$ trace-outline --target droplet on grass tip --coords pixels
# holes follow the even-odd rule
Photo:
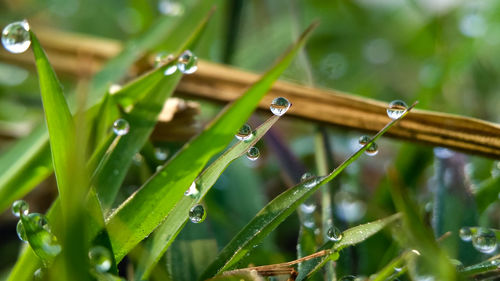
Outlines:
[[[129,132],[130,128],[130,126],[127,120],[120,118],[121,119],[117,119],[113,124],[113,131],[117,136],[121,136],[125,135]]]
[[[486,254],[490,254],[494,252],[497,248],[497,239],[494,231],[491,230],[487,228],[478,228],[477,233],[473,235],[472,239],[472,243],[475,249],[481,252]]]
[[[387,111],[387,113],[388,117],[394,120],[400,118],[406,111],[408,107],[406,103],[403,101],[399,100],[395,100],[391,102],[390,103],[386,111]]]
[[[16,227],[16,232],[18,236],[18,237],[21,241],[26,242],[28,241],[27,238],[25,230],[21,220],[19,220]]]
[[[253,134],[252,131],[252,129],[249,124],[245,124],[240,128],[235,136],[238,140],[243,141],[250,140]]]
[[[256,147],[252,147],[247,151],[246,155],[248,159],[252,161],[256,161],[259,157],[260,156],[260,152],[258,148]]]
[[[343,237],[342,233],[337,227],[333,226],[327,231],[327,235],[328,239],[334,242],[339,242]]]
[[[194,180],[193,182],[190,186],[185,192],[184,195],[187,196],[194,196],[198,194],[199,192],[198,188],[197,190],[196,182]]]
[[[110,251],[106,248],[102,246],[95,246],[90,249],[88,254],[90,263],[94,268],[97,271],[103,273],[108,271],[111,267],[112,263],[112,259]]]
[[[4,47],[8,51],[12,53],[22,53],[26,51],[29,47],[31,43],[30,35],[29,33],[30,27],[27,21],[23,20],[24,21],[19,21],[11,23],[6,26],[5,27],[2,32],[2,36],[1,40]]]
[[[12,205],[12,212],[16,217],[20,217],[22,213],[22,215],[28,215],[29,210],[29,206],[27,202],[23,200],[16,200]]]
[[[279,116],[281,116],[286,113],[289,108],[290,108],[291,104],[286,98],[282,97],[278,97],[278,98],[273,99],[272,103],[271,101],[270,109],[273,114]]]
[[[197,64],[198,60],[197,56],[194,55],[190,50],[186,50],[179,56],[177,64],[177,67],[182,73],[187,74],[191,74],[195,72],[198,68]]]
[[[200,223],[204,221],[206,217],[206,212],[203,206],[199,204],[194,206],[189,210],[189,218],[191,222],[196,223]]]

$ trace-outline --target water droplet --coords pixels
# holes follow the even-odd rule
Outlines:
[[[31,43],[29,31],[30,27],[27,20],[20,21],[11,23],[4,28],[2,32],[2,36],[1,40],[3,45],[6,50],[12,53],[22,53],[26,51],[29,47]]]
[[[122,86],[118,84],[114,84],[110,85],[110,86],[108,90],[109,94],[113,95],[114,94],[121,90],[122,88]]]
[[[343,237],[342,233],[337,227],[333,226],[327,231],[327,235],[328,239],[334,242],[339,242],[342,238]]]
[[[112,263],[112,259],[110,251],[106,248],[102,246],[95,246],[90,249],[88,254],[90,263],[97,271],[103,273],[108,271],[111,267]]]
[[[251,128],[248,124],[244,124],[239,130],[235,136],[238,140],[242,141],[246,141],[252,138],[253,133]]]
[[[399,100],[395,100],[391,102],[390,102],[389,106],[386,111],[387,111],[387,113],[388,117],[394,120],[400,118],[406,111],[408,107],[404,101]]]
[[[40,228],[44,228],[45,230],[50,231],[50,230],[47,218],[46,219],[45,215],[37,213],[32,213],[28,215],[28,217],[33,224]]]
[[[180,2],[169,0],[160,0],[158,3],[158,9],[160,12],[162,14],[170,16],[179,16],[183,14],[184,12],[184,7]]]
[[[308,214],[310,214],[314,212],[316,209],[316,205],[313,203],[303,203],[300,205],[300,209],[303,213]]]
[[[492,253],[496,250],[497,246],[497,239],[495,233],[491,230],[487,228],[478,228],[476,233],[472,238],[472,243],[475,249],[483,253],[488,254]]]
[[[118,119],[113,123],[113,131],[117,136],[121,136],[125,135],[129,132],[130,128],[129,122],[122,118]]]
[[[281,116],[286,113],[289,108],[290,108],[291,104],[286,98],[282,97],[278,97],[278,98],[273,99],[272,103],[271,101],[270,109],[273,114],[279,116]]]
[[[194,223],[200,223],[204,221],[206,217],[206,213],[204,207],[201,205],[199,204],[192,207],[189,212],[189,219]]]
[[[29,206],[27,202],[23,200],[16,200],[12,205],[12,212],[16,217],[20,217],[22,213],[22,215],[28,215],[29,210]]]
[[[471,241],[473,235],[471,229],[468,227],[462,227],[459,231],[459,237],[464,241]]]
[[[399,272],[398,273],[402,271],[403,268],[401,267],[395,267],[393,268],[395,272]]]
[[[499,266],[500,264],[500,260],[498,259],[493,259],[495,260],[491,260],[490,263],[491,265],[495,266]]]
[[[314,218],[308,218],[303,221],[303,226],[309,229],[311,229],[315,228],[315,223],[313,219]]]
[[[301,176],[301,182],[304,182],[311,179],[315,177],[314,174],[307,172],[305,173]]]
[[[155,155],[156,158],[161,161],[165,161],[167,159],[168,155],[168,149],[161,147],[156,147],[154,151]]]
[[[27,238],[25,230],[21,220],[17,222],[16,230],[17,234],[20,240],[24,242],[27,242]]]
[[[176,64],[171,64],[169,65],[165,68],[164,75],[167,76],[174,74],[177,70],[177,68],[178,68]]]
[[[187,196],[194,196],[198,194],[199,192],[199,191],[196,186],[196,182],[193,182],[190,186],[185,192],[184,195]]]
[[[46,270],[42,268],[38,268],[34,273],[33,278],[33,280],[38,281],[40,281],[44,280],[45,274]]]
[[[378,155],[378,145],[374,142],[365,150],[365,154],[369,156],[375,156],[377,153]],[[359,138],[358,143],[362,146],[364,146],[368,144],[371,140],[371,138],[365,135]]]
[[[186,50],[179,56],[177,64],[177,67],[182,73],[187,74],[191,74],[195,72],[198,68],[197,64],[198,60],[198,59],[191,51],[187,50]]]
[[[161,171],[161,170],[163,167],[163,165],[158,165],[155,170],[157,172]]]
[[[157,68],[158,68],[171,61],[174,59],[174,55],[166,52],[160,52],[155,56],[154,61],[154,67]]]
[[[260,156],[260,152],[258,148],[256,147],[252,147],[247,151],[246,155],[248,159],[252,161],[256,161],[259,157]]]

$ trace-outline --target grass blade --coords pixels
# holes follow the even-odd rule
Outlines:
[[[188,212],[193,206],[200,203],[222,173],[231,162],[244,154],[272,127],[279,118],[278,116],[273,116],[255,130],[253,138],[249,141],[240,141],[228,150],[203,171],[195,181],[195,185],[199,192],[196,197],[184,196],[170,212],[163,223],[155,230],[152,239],[148,240],[146,246],[147,250],[141,259],[136,270],[136,280],[142,280],[147,279],[152,269],[174,240],[188,219]]]
[[[278,196],[265,206],[229,243],[220,253],[218,257],[207,269],[203,275],[202,280],[216,275],[230,268],[251,250],[253,246],[257,244],[283,221],[302,203],[320,187],[334,178],[350,164],[360,157],[365,150],[401,119],[408,114],[415,105],[414,103],[399,119],[393,120],[389,123],[374,136],[371,141],[361,148],[334,170],[326,176],[314,178],[289,189]]]
[[[211,157],[226,147],[233,137],[235,132],[240,128],[257,106],[261,99],[271,87],[274,82],[286,68],[292,60],[298,49],[304,44],[306,36],[317,25],[312,25],[303,35],[299,41],[284,55],[280,61],[257,82],[241,97],[222,112],[207,129],[187,144],[158,172],[110,216],[107,222],[108,227],[117,259],[120,260],[125,254],[153,231],[164,219],[182,197],[184,192],[192,183]],[[124,227],[130,231],[123,231]]]

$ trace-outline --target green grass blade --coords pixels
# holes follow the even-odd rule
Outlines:
[[[207,129],[187,144],[158,172],[137,192],[132,196],[113,213],[108,220],[108,229],[112,238],[113,248],[119,261],[125,254],[153,231],[163,220],[182,197],[184,192],[192,183],[211,157],[226,147],[233,137],[235,132],[241,127],[273,84],[290,63],[298,49],[304,44],[306,36],[316,26],[314,25],[308,29],[297,43],[284,55],[280,61],[257,82],[247,90],[245,94],[228,107],[209,125]]]
[[[259,274],[255,271],[245,270],[240,270],[242,271],[235,272],[231,272],[227,274],[223,274],[207,280],[211,281],[264,281],[265,279],[258,275]]]
[[[145,255],[141,258],[135,273],[135,280],[140,280],[147,279],[151,271],[156,264],[174,240],[188,219],[188,212],[193,206],[200,203],[225,169],[232,161],[246,153],[247,150],[258,142],[263,136],[276,122],[280,118],[274,115],[255,130],[253,138],[248,141],[240,141],[228,150],[203,171],[195,181],[196,186],[199,192],[196,197],[184,196],[170,212],[163,223],[155,230],[151,239],[147,241]]]
[[[122,136],[116,146],[102,164],[97,172],[93,182],[104,209],[109,209],[114,201],[120,186],[128,170],[134,156],[144,146],[153,130],[159,115],[167,98],[171,96],[182,76],[179,71],[169,76],[164,76],[163,73],[168,66],[175,63],[175,60],[138,79],[135,83],[131,84],[116,94],[120,96],[144,96],[133,108],[130,112],[125,114],[124,118],[129,122],[130,128],[130,132],[126,135]],[[170,48],[175,48],[178,55],[200,36],[201,32],[206,25],[212,13],[211,11],[196,21],[193,17],[191,20],[191,35],[185,36],[183,40],[179,40],[172,44]],[[110,177],[111,173],[115,176]]]
[[[475,193],[475,199],[479,212],[482,213],[494,202],[498,201],[498,195],[500,192],[500,176],[492,177],[481,182],[478,187]]]
[[[408,114],[415,105],[414,103],[399,119],[393,120],[389,123],[374,136],[371,141],[361,148],[328,175],[322,177],[318,177],[300,184],[282,193],[265,206],[229,243],[220,253],[218,257],[207,269],[201,279],[206,279],[212,276],[219,274],[235,265],[247,253],[291,214],[303,202],[325,183],[329,182],[349,165],[362,155],[365,150],[401,119]]]
[[[344,248],[358,244],[364,241],[374,235],[393,222],[401,217],[399,213],[386,218],[353,227],[343,232],[343,239],[336,243],[332,241],[326,243],[318,250],[325,250],[329,249],[333,251],[330,254],[323,257],[313,263],[308,263],[309,267],[304,269],[304,271],[299,273],[297,281],[309,279],[312,276],[326,264],[330,260],[334,260],[338,259],[339,255],[338,253]]]
[[[39,80],[41,93],[50,140],[50,144],[53,162],[59,193],[62,200],[63,209],[71,209],[71,203],[68,199],[72,190],[72,180],[68,168],[71,167],[70,156],[72,151],[75,147],[75,128],[72,116],[58,80],[48,60],[35,35],[31,32],[32,47],[39,76]]]
[[[399,276],[403,275],[407,270],[406,264],[406,260],[412,256],[417,255],[412,251],[405,251],[385,266],[382,269],[372,276],[370,278],[371,281],[388,281],[395,280]],[[399,270],[394,270],[399,267]]]
[[[0,213],[7,209],[11,205],[13,201],[24,196],[35,186],[52,173],[52,162],[50,156],[50,149],[47,141],[48,137],[46,129],[43,125],[36,129],[28,136],[18,142],[0,158],[0,171],[2,171],[0,175]]]
[[[459,271],[461,275],[465,277],[469,277],[480,274],[486,273],[492,271],[498,271],[498,267],[500,263],[498,259],[495,259],[491,260],[487,260],[464,268]]]

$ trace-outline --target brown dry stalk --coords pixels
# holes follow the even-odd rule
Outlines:
[[[327,90],[307,87],[285,82],[277,82],[260,104],[260,108],[267,110],[270,102],[275,97],[284,96],[295,104],[286,114],[294,116],[347,128],[373,132],[380,130],[389,120],[386,114],[386,103],[352,95],[333,90]],[[494,123],[472,118],[443,113],[420,110],[413,110],[413,112],[386,133],[386,136],[422,143],[450,148],[474,154],[478,154],[494,158],[500,158],[500,125]],[[109,59],[117,54],[121,49],[121,43],[117,41],[73,34],[47,29],[38,28],[35,30],[52,63],[58,73],[81,77],[96,71]],[[259,75],[232,68],[228,66],[216,64],[200,60],[198,71],[194,74],[185,76],[177,88],[178,93],[224,102],[232,101],[239,97],[251,84],[258,80]],[[12,55],[3,50],[0,53],[0,60],[27,65],[33,65],[31,54]],[[137,63],[129,75],[134,76],[151,67],[146,58]],[[87,70],[81,71],[82,60],[91,60],[85,63]]]

